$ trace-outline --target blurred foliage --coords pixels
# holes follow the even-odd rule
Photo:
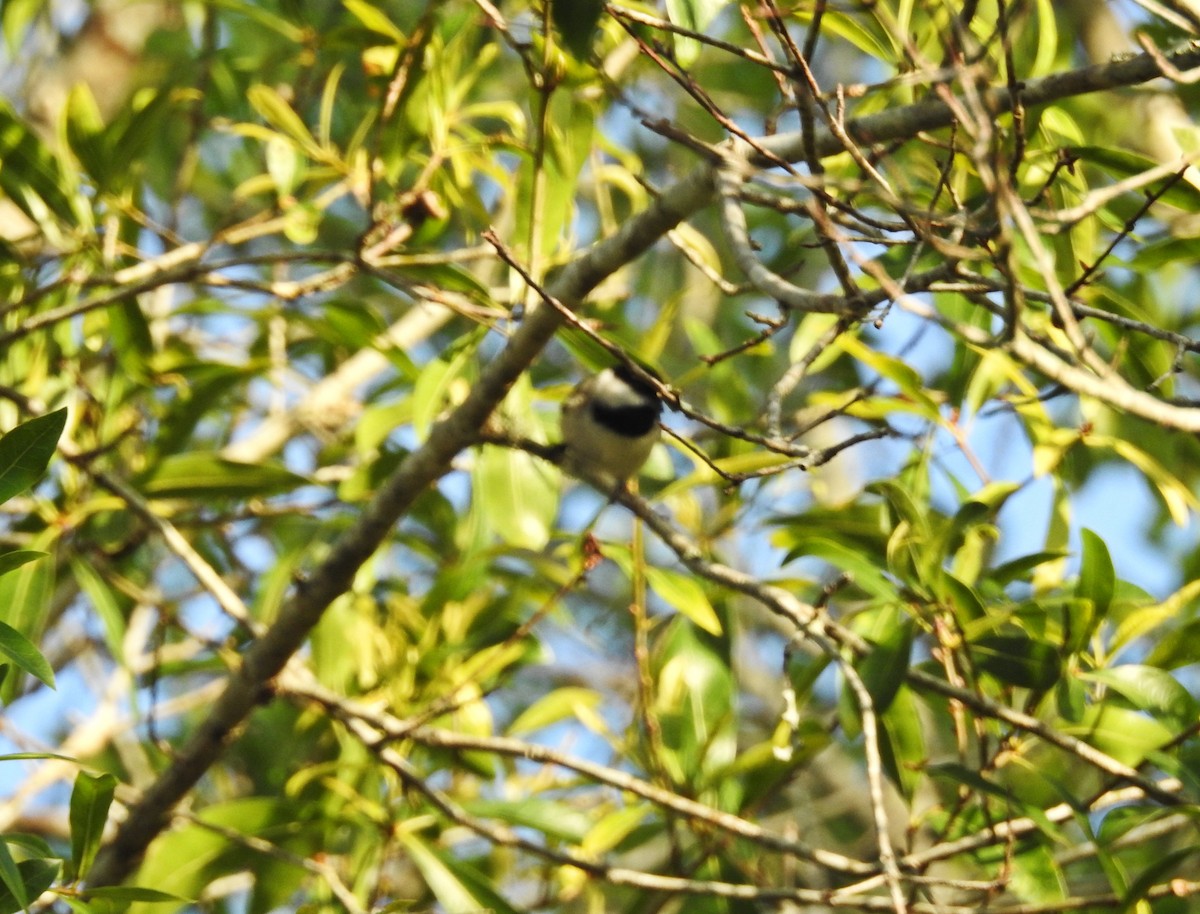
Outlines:
[[[1197,890],[1199,552],[1194,537],[1200,457],[1196,436],[1076,393],[1023,363],[1008,344],[1015,327],[1054,354],[1078,358],[1051,290],[1066,289],[1099,377],[1114,372],[1140,392],[1182,409],[1196,402],[1196,181],[1136,142],[1131,92],[1098,92],[1000,118],[967,104],[956,126],[756,174],[743,205],[760,263],[801,289],[869,291],[953,264],[938,280],[850,317],[792,312],[746,282],[713,206],[676,228],[648,254],[605,277],[580,312],[590,331],[659,371],[687,404],[643,474],[639,491],[693,549],[679,557],[639,521],[527,450],[494,443],[459,454],[326,612],[294,662],[310,680],[281,679],[122,887],[89,886],[87,874],[116,822],[201,723],[238,658],[368,507],[372,494],[464,395],[538,297],[508,256],[539,282],[642,211],[735,129],[756,136],[861,116],[1082,67],[1077,5],[1047,2],[782,4],[671,0],[659,4],[261,1],[178,5],[138,49],[127,99],[110,115],[96,97],[109,72],[83,66],[48,124],[31,115],[44,68],[66,63],[112,6],[96,2],[73,24],[48,0],[0,5],[14,88],[0,108],[0,440],[0,694],[6,710],[0,831],[0,913],[46,908],[43,891],[80,914],[123,910],[762,911],[792,898],[792,910],[883,909],[1190,910]],[[557,440],[556,410],[572,384],[607,357],[577,330],[564,330],[510,392],[492,428],[539,444]],[[840,642],[765,611],[765,585],[833,620]],[[248,610],[234,615],[196,568],[208,567]],[[1171,18],[1144,23],[1163,44],[1182,36]],[[1168,84],[1160,93],[1194,111],[1196,89]],[[17,54],[37,38],[45,60]]]

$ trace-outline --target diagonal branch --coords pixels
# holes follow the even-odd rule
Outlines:
[[[406,457],[352,526],[333,545],[327,557],[307,582],[297,587],[275,623],[248,650],[206,718],[179,751],[172,765],[149,787],[97,861],[91,875],[92,886],[112,885],[124,879],[137,865],[150,842],[167,826],[173,806],[181,801],[224,750],[258,704],[268,699],[270,682],[302,644],[329,604],[348,589],[358,568],[376,551],[418,496],[448,471],[454,456],[477,441],[480,429],[510,388],[551,339],[563,320],[555,310],[535,306],[498,356],[488,364],[465,400],[432,428],[425,443]],[[671,229],[714,200],[714,164],[704,164],[662,193],[651,206],[625,223],[617,232],[585,251],[558,274],[546,291],[561,301],[577,306],[601,280],[646,251]],[[1026,106],[1147,81],[1163,74],[1158,59],[1145,54],[1108,64],[1072,71],[1022,85],[1019,99]],[[845,123],[846,135],[863,145],[915,136],[918,132],[946,127],[953,122],[953,109],[938,98]],[[839,152],[840,140],[827,129],[821,128],[807,141],[797,133],[756,140],[764,154],[741,140],[729,143],[734,153],[759,166],[771,166],[776,159],[800,160],[809,149],[822,156]],[[1193,42],[1161,56],[1171,66],[1184,71],[1200,65],[1200,43]],[[985,95],[992,112],[1009,111],[1015,99],[1007,86]]]

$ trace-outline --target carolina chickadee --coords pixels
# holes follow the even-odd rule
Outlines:
[[[561,429],[563,438],[564,464],[568,470],[583,470],[618,485],[636,473],[647,459],[660,434],[658,423],[662,406],[656,390],[623,363],[603,370],[579,383],[564,402],[561,417]]]

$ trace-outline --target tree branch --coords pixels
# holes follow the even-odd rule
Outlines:
[[[375,552],[417,497],[449,470],[453,457],[478,440],[479,431],[514,383],[554,335],[563,319],[551,307],[534,307],[461,404],[432,427],[425,443],[409,454],[360,515],[356,523],[339,538],[309,580],[295,590],[272,627],[250,647],[209,714],[180,749],[173,763],[145,793],[99,858],[89,880],[94,887],[121,882],[137,865],[149,843],[167,826],[172,808],[186,795],[234,737],[255,707],[269,696],[269,683],[302,644],[329,604],[348,589],[359,567]],[[651,206],[565,266],[546,289],[554,297],[575,307],[605,277],[646,251],[676,225],[710,203],[714,196],[714,165],[702,165],[660,195]],[[1020,101],[1027,106],[1150,80],[1163,74],[1159,61],[1147,54],[1054,76],[1021,85]],[[952,107],[937,99],[847,122],[844,131],[860,145],[914,137],[919,132],[948,126],[954,119]],[[760,167],[773,165],[776,159],[799,160],[808,148],[823,156],[838,153],[841,144],[833,132],[821,127],[809,144],[797,133],[756,140],[763,153],[743,141],[730,141],[731,152]],[[1194,42],[1162,56],[1178,71],[1200,66],[1200,44]],[[813,619],[812,611],[786,591],[778,590],[779,605],[802,628]],[[990,110],[998,114],[1009,110],[1015,99],[1007,86],[984,95]],[[736,590],[756,589],[756,580],[730,568],[721,581]],[[637,884],[681,891],[682,881],[661,878],[645,883],[639,873]],[[159,260],[158,268],[193,259],[182,252]],[[763,897],[761,891],[739,886],[730,897]],[[624,871],[609,870],[605,877],[622,883]],[[689,553],[684,561],[697,562],[700,556]]]

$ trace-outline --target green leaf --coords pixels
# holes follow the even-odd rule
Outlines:
[[[922,768],[929,757],[922,726],[922,719],[911,691],[904,688],[898,692],[878,718],[880,726],[878,730],[885,768],[890,778],[907,798],[912,799],[923,776]]]
[[[1153,643],[1153,647],[1145,659],[1147,664],[1157,668],[1170,670],[1185,666],[1200,660],[1200,620],[1192,620],[1167,632]]]
[[[869,30],[864,23],[871,21],[858,16],[826,9],[821,20],[822,32],[841,37],[866,55],[880,61],[890,61],[894,49],[890,43],[891,36],[886,29]],[[814,14],[805,8],[796,8],[793,13],[800,22],[810,23]]]
[[[1060,678],[1055,687],[1054,702],[1059,715],[1066,719],[1076,722],[1081,721],[1088,705],[1088,691],[1081,679],[1071,676]]]
[[[1070,722],[1059,726],[1062,731],[1082,739],[1124,764],[1134,767],[1141,765],[1149,754],[1171,742],[1175,736],[1174,732],[1157,721],[1148,717],[1142,712],[1109,704],[1088,706],[1082,721],[1078,723]]]
[[[265,144],[264,155],[268,174],[274,183],[276,193],[281,197],[290,197],[302,183],[306,170],[306,159],[294,143],[281,136],[272,136]]]
[[[405,269],[406,276],[432,289],[457,292],[461,293],[477,303],[485,304],[490,302],[490,290],[475,274],[457,264],[423,264],[419,263]],[[392,357],[392,352],[385,353]]]
[[[66,107],[66,137],[72,153],[78,158],[84,169],[102,188],[111,185],[111,176],[113,172],[127,167],[130,159],[122,157],[119,162],[108,147],[105,136],[105,124],[94,95],[85,82],[73,85],[68,95]]]
[[[78,759],[72,756],[48,752],[20,752],[0,755],[0,762],[6,761],[27,760],[35,760],[54,759],[78,764]]]
[[[994,783],[977,770],[957,762],[947,762],[932,763],[924,768],[931,777],[947,780],[956,785],[965,786],[976,792],[1006,800],[1012,799],[1011,791],[1005,787]]]
[[[0,578],[0,606],[8,625],[26,640],[13,643],[15,649],[20,650],[26,645],[34,643],[44,629],[50,609],[55,579],[55,562],[33,562],[25,564]],[[11,702],[19,693],[20,677],[9,676],[0,683],[0,701]],[[55,528],[48,528],[32,541],[34,546],[49,547],[60,531]],[[45,673],[49,668],[39,666],[45,662],[38,653],[34,664]]]
[[[1136,664],[1127,664],[1111,668],[1079,673],[1080,678],[1104,684],[1118,693],[1137,709],[1148,713],[1157,719],[1163,719],[1172,726],[1182,728],[1195,722],[1198,711],[1198,703],[1180,682],[1163,669]]]
[[[218,877],[229,872],[258,871],[262,864],[261,857],[236,840],[236,834],[247,834],[278,843],[285,848],[308,854],[309,846],[293,843],[301,817],[295,803],[276,797],[247,797],[206,806],[199,814],[201,824],[184,824],[161,835],[150,847],[139,871],[139,881],[162,891],[186,898],[197,897]],[[138,901],[129,914],[146,914],[155,910]],[[275,876],[282,885],[289,881],[276,870]],[[219,826],[216,830],[205,828],[204,822]],[[278,752],[279,746],[270,746],[270,751]],[[273,759],[264,759],[264,764],[274,763]]]
[[[108,578],[99,573],[93,565],[73,556],[69,563],[72,575],[83,593],[87,596],[92,608],[103,625],[106,644],[112,657],[119,663],[125,663],[125,652],[123,646],[126,630],[125,618],[117,594]]]
[[[1138,902],[1146,898],[1154,887],[1162,882],[1169,882],[1180,873],[1190,871],[1191,867],[1180,867],[1183,862],[1197,854],[1197,847],[1193,843],[1187,846],[1174,848],[1156,856],[1146,868],[1137,874],[1136,878],[1129,885],[1122,898],[1122,911],[1139,911],[1144,909]],[[1152,911],[1157,909],[1152,904],[1144,908]]]
[[[320,312],[314,315],[306,315],[305,323],[324,339],[336,345],[343,345],[351,349],[372,348],[383,345],[387,324],[379,310],[368,303],[350,298],[336,298],[323,302]],[[416,370],[409,359],[403,375],[407,383],[416,376]],[[402,360],[408,360],[407,353],[398,350],[394,353]]]
[[[144,902],[148,903],[165,902],[194,903],[194,900],[166,892],[145,887],[120,885],[87,888],[85,892],[85,897],[117,902]]]
[[[461,345],[446,351],[423,367],[412,389],[412,421],[414,429],[419,438],[424,438],[432,424],[445,412],[450,404],[458,400],[475,378],[474,353],[472,345]]]
[[[0,503],[30,487],[44,474],[64,429],[68,411],[64,408],[28,421],[16,427],[0,438]]]
[[[1002,585],[1027,578],[1029,572],[1039,566],[1065,558],[1069,553],[1065,551],[1042,551],[1017,558],[996,566],[987,572],[986,577]]]
[[[1166,626],[1167,633],[1157,633],[1153,664],[1157,666],[1173,666],[1190,662],[1195,650],[1193,645],[1176,643],[1176,632],[1171,630],[1183,613],[1188,612],[1191,604],[1200,597],[1200,578],[1188,581],[1160,603],[1137,606],[1123,616],[1112,635],[1110,650],[1115,651]]]
[[[25,888],[25,884],[17,864],[13,857],[6,840],[0,839],[0,885],[9,892],[20,908],[27,909],[29,905],[29,898]]]
[[[408,41],[407,37],[376,4],[370,3],[365,0],[343,0],[346,9],[370,30],[384,36],[397,44],[404,44]]]
[[[954,527],[958,530],[980,522],[984,518],[993,517],[1007,502],[1012,495],[1020,491],[1022,487],[1020,483],[1009,481],[995,481],[984,485],[960,506],[953,520]]]
[[[1043,691],[1052,687],[1061,675],[1061,660],[1058,650],[1048,643],[1033,639],[1023,634],[988,634],[971,643],[971,654],[977,667],[987,672],[1005,684]]]
[[[1159,165],[1159,161],[1122,148],[1091,146],[1066,147],[1063,152],[1096,165],[1121,178],[1127,178],[1141,175]],[[1174,181],[1163,195],[1158,198],[1160,202],[1178,207],[1189,212],[1200,212],[1200,191],[1187,181]],[[1149,192],[1167,182],[1166,178],[1143,189]]]
[[[1079,583],[1076,591],[1078,596],[1092,601],[1098,621],[1106,615],[1112,600],[1116,577],[1110,554],[1104,541],[1092,531],[1086,528],[1081,531],[1083,548],[1082,565]]]
[[[27,31],[37,15],[45,6],[44,0],[6,0],[0,7],[0,19],[6,44],[8,48],[10,60],[17,58],[17,54],[23,47]]]
[[[1182,262],[1200,261],[1200,240],[1193,236],[1182,237],[1169,235],[1157,240],[1146,239],[1145,243],[1137,245],[1127,262],[1129,267],[1141,275],[1152,275],[1157,271]]]
[[[937,579],[938,597],[950,604],[960,625],[983,618],[987,613],[982,600],[976,591],[949,572],[942,572]]]
[[[1065,649],[1071,653],[1084,649],[1097,627],[1107,615],[1114,593],[1116,578],[1114,568],[1106,545],[1102,539],[1092,531],[1086,528],[1081,531],[1083,550],[1080,577],[1076,587],[1076,593],[1083,603],[1076,612],[1068,613],[1064,616],[1065,638]]]
[[[855,629],[873,646],[870,651],[854,665],[870,695],[877,714],[884,712],[891,704],[904,681],[909,665],[916,623],[897,606],[889,605],[865,614],[856,620]]]
[[[77,195],[74,181],[55,156],[7,103],[0,101],[0,191],[18,207],[37,225],[52,243],[60,244],[65,240],[63,226],[90,225],[90,210]]]
[[[1019,897],[1028,898],[1048,910],[1054,910],[1058,903],[1069,897],[1065,875],[1055,859],[1052,846],[1045,844],[1035,844],[1012,857],[1012,876],[1013,890],[1021,893]]]
[[[1132,442],[1124,439],[1090,434],[1083,440],[1091,447],[1108,447],[1143,473],[1156,489],[1176,525],[1182,527],[1187,525],[1196,511],[1200,510],[1200,502],[1192,491],[1177,475]]]
[[[432,893],[445,911],[493,911],[499,914],[517,914],[516,909],[509,905],[484,876],[463,860],[445,854],[431,847],[422,839],[408,831],[401,829],[396,836]]]
[[[871,348],[858,337],[846,334],[839,338],[836,345],[853,358],[882,377],[893,382],[904,400],[910,404],[918,414],[936,422],[940,420],[940,408],[932,397],[919,372],[903,359],[885,354]]]
[[[17,864],[17,868],[25,899],[36,899],[56,881],[61,871],[61,861],[40,858],[21,861]],[[0,886],[0,914],[12,914],[26,907],[26,904],[20,903],[7,884]]]
[[[213,452],[190,452],[165,456],[140,483],[138,488],[150,498],[195,498],[218,497],[243,498],[264,497],[290,491],[307,484],[307,480],[277,464],[264,463],[254,464],[237,462],[224,458]]]
[[[257,84],[249,87],[246,91],[247,100],[270,125],[292,140],[309,156],[319,161],[323,161],[328,157],[326,152],[315,139],[306,124],[291,106],[275,88],[261,84]]]
[[[320,225],[324,214],[319,207],[310,203],[297,203],[286,208],[284,215],[285,220],[284,233],[288,240],[299,246],[312,244],[319,235]]]
[[[668,17],[673,23],[694,32],[703,33],[719,12],[729,4],[729,0],[666,0],[666,9]],[[685,35],[672,34],[676,59],[684,67],[691,66],[699,56],[702,46],[698,40]]]
[[[521,450],[484,445],[481,449],[472,474],[475,497],[471,507],[477,510],[485,529],[509,545],[533,551],[541,550],[549,541],[558,505],[558,489],[556,475],[548,472],[544,462]]]
[[[683,615],[703,630],[714,636],[720,636],[723,630],[715,609],[701,585],[692,577],[674,570],[649,566],[645,569],[647,580],[654,592]]]
[[[0,622],[0,654],[16,665],[20,669],[32,675],[51,688],[55,687],[55,678],[51,666],[31,641],[13,627],[4,622]]]
[[[0,555],[0,575],[7,573],[29,562],[46,557],[48,553],[36,550],[14,550]]]
[[[513,736],[532,733],[565,719],[576,717],[578,708],[596,709],[601,705],[602,697],[600,693],[591,689],[579,687],[563,687],[554,690],[536,700],[522,711],[508,727],[508,734]]]
[[[651,806],[646,803],[637,803],[619,808],[600,817],[581,842],[581,848],[585,853],[602,854],[612,850],[634,831],[651,813]]]
[[[513,800],[477,799],[464,803],[464,807],[474,815],[501,820],[510,825],[532,828],[545,835],[575,844],[583,840],[592,824],[591,813],[565,805],[559,801],[523,796]]]
[[[560,34],[562,43],[574,57],[580,60],[586,60],[590,53],[597,25],[604,6],[603,0],[553,0],[551,11],[553,24]]]
[[[85,878],[101,845],[102,836],[118,780],[113,775],[106,773],[94,777],[81,771],[76,778],[70,801],[70,824],[73,864],[71,878]]]
[[[1037,35],[1037,51],[1029,73],[1038,75],[1051,72],[1059,49],[1059,25],[1052,0],[1037,0],[1036,5],[1037,13],[1036,22],[1031,29]]]
[[[706,777],[708,772],[732,761],[736,756],[736,743],[730,728],[733,693],[733,681],[727,658],[722,654],[717,640],[677,618],[668,627],[656,649],[653,661],[655,686],[654,709],[660,721],[664,747],[661,760],[676,782],[690,784],[693,791]]]
[[[142,170],[137,167],[130,168],[130,163],[140,163],[162,143],[164,133],[179,96],[168,90],[156,91],[147,87],[139,90],[130,105],[120,111],[118,117],[108,126],[106,144],[108,148],[120,150],[120,155],[112,157],[118,160],[118,167],[110,167],[110,192],[123,191],[132,186]],[[132,301],[125,304],[127,309],[138,311],[137,303]]]
[[[837,568],[850,574],[853,584],[872,596],[885,600],[898,598],[897,587],[880,569],[876,557],[857,548],[819,535],[803,534],[796,530],[794,538],[790,540],[785,563],[803,557],[821,558]]]
[[[559,92],[551,98],[548,116],[551,129],[547,131],[547,154],[539,163],[531,159],[523,161],[518,173],[517,191],[519,211],[515,231],[523,237],[532,230],[535,234],[531,242],[546,256],[560,257],[565,251],[565,243],[573,221],[577,216],[578,195],[576,191],[581,171],[587,162],[597,124],[597,107],[593,101],[578,93]]]

